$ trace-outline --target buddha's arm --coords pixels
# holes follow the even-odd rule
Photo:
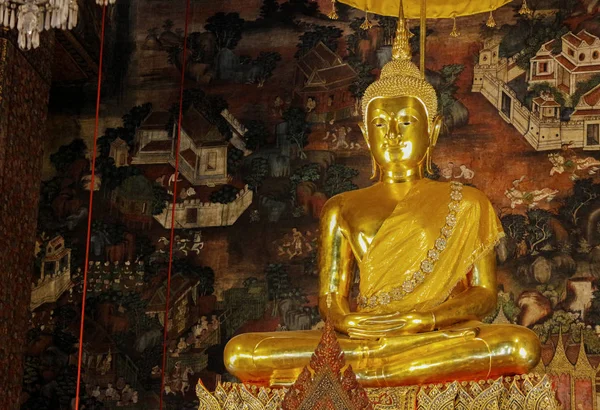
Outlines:
[[[319,270],[319,307],[322,317],[331,320],[337,330],[345,333],[348,329],[344,319],[350,314],[349,296],[354,268],[354,256],[348,239],[344,236],[342,222],[340,215],[341,207],[339,198],[335,197],[326,203],[321,215],[320,226],[320,242],[318,266]],[[328,298],[330,303],[328,307]]]
[[[493,249],[476,262],[470,275],[470,287],[461,293],[441,304],[432,310],[435,317],[435,328],[443,328],[458,322],[474,319],[478,320],[482,319],[495,309],[497,301],[496,274],[496,255]]]

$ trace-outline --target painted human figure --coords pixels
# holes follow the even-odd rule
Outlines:
[[[220,325],[220,322],[216,315],[212,315],[211,318],[211,326],[213,330],[218,330]]]
[[[105,392],[105,396],[106,400],[116,400],[118,395],[118,392],[114,388],[111,383],[108,383],[107,388]]]
[[[294,251],[290,251],[288,248],[289,259],[292,259],[293,257],[302,255],[303,251],[303,247],[304,237],[302,233],[296,228],[292,228],[292,240],[291,247]]]
[[[192,245],[190,252],[196,252],[197,256],[200,252],[200,250],[202,250],[204,246],[204,242],[202,240],[202,231],[198,231],[194,233],[194,237]]]
[[[343,126],[342,126],[338,128],[337,133],[338,138],[335,146],[334,149],[342,149],[340,148],[348,149],[349,145],[346,140],[347,134],[347,128]]]
[[[316,107],[317,104],[316,103],[315,99],[311,97],[310,96],[307,100],[306,105],[306,109],[308,113],[312,112]]]
[[[463,178],[467,180],[471,180],[474,178],[475,172],[472,170],[468,168],[464,164],[459,166],[460,172],[459,174],[454,177],[458,179]]]
[[[453,162],[448,162],[447,166],[441,170],[441,176],[446,179],[450,179],[453,177],[453,173],[454,169],[455,166]]]

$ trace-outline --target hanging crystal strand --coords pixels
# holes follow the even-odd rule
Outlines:
[[[14,8],[13,10],[11,10],[10,18],[9,22],[9,26],[12,30],[13,29],[16,27],[16,13]]]
[[[532,14],[532,10],[530,9],[529,8],[526,2],[526,0],[523,0],[522,6],[521,7],[518,13],[521,15],[525,15],[528,16]]]
[[[460,33],[457,28],[456,21],[456,17],[455,15],[451,18],[453,18],[453,26],[452,30],[450,34],[450,36],[455,38],[460,36]]]
[[[61,29],[66,29],[66,21],[68,16],[67,12],[68,12],[66,1],[67,0],[58,0],[59,4],[58,3],[60,17],[59,22]]]
[[[3,26],[3,18],[6,6],[5,5],[3,0],[0,0],[0,26]]]
[[[492,11],[491,10],[488,18],[486,24],[487,27],[492,28],[496,27],[496,23],[494,19]]]
[[[51,28],[51,22],[52,12],[49,6],[46,7],[46,12],[44,22],[44,26],[45,30],[50,30]]]
[[[32,40],[32,45],[34,49],[39,47],[40,43],[40,36],[38,31],[36,31],[33,33]]]
[[[368,11],[365,11],[365,19],[363,23],[361,24],[360,28],[364,30],[369,30],[373,26],[368,17]]]
[[[77,9],[76,5],[72,1],[69,7],[69,15],[68,22],[69,20],[68,29],[72,29],[76,26],[77,22]]]
[[[9,27],[10,25],[10,18],[11,10],[13,6],[9,4],[6,9],[4,15],[4,26]]]
[[[332,20],[337,20],[339,17],[336,11],[336,0],[332,0],[332,11],[328,14],[328,18]]]
[[[44,30],[44,10],[43,6],[40,6],[38,11],[37,20],[37,32],[40,33]]]
[[[18,37],[18,44],[20,49],[25,49],[26,47],[25,33],[23,32],[19,32]]]

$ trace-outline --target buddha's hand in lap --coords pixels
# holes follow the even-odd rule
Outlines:
[[[350,314],[345,316],[343,320],[347,330],[347,334],[352,338],[365,339],[379,339],[393,337],[410,334],[429,332],[435,328],[434,317],[430,312],[410,312],[402,314],[398,313],[384,314]]]

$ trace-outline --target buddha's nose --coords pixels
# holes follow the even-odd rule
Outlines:
[[[388,143],[392,146],[398,145],[401,139],[401,135],[398,132],[394,131],[390,131],[388,134]]]

